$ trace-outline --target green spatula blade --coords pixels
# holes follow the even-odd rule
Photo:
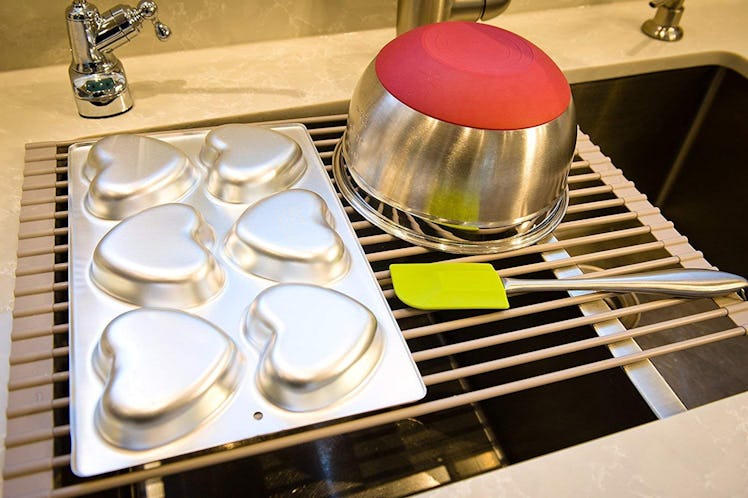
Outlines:
[[[490,264],[482,263],[434,263],[422,264],[395,264],[389,265],[395,293],[402,302],[414,308],[428,310],[463,309],[508,309],[509,303],[501,279]]]

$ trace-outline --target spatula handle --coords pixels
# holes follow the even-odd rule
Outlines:
[[[506,293],[511,294],[534,291],[551,291],[590,290],[616,292],[628,292],[659,293],[684,297],[710,297],[728,294],[748,286],[748,280],[740,276],[725,272],[701,269],[675,269],[611,277],[568,279],[524,279],[502,278]]]

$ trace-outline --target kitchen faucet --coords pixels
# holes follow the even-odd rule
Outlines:
[[[106,117],[122,113],[130,109],[133,104],[124,70],[121,63],[113,53],[114,49],[123,45],[136,36],[142,28],[143,21],[147,19],[152,20],[158,40],[166,40],[170,35],[170,29],[159,21],[156,15],[158,8],[155,2],[150,0],[143,0],[134,8],[120,4],[105,12],[100,14],[96,6],[84,0],[74,0],[66,10],[66,19],[72,59],[69,69],[69,75],[78,111],[81,116],[93,118]]]
[[[644,22],[641,28],[644,33],[653,38],[663,41],[679,41],[683,36],[683,29],[678,25],[684,10],[683,4],[685,0],[653,0],[648,3],[653,8],[657,8],[654,18]]]
[[[490,19],[505,11],[511,0],[398,0],[396,26],[398,35],[418,26],[438,22],[450,20],[468,20],[473,21]]]

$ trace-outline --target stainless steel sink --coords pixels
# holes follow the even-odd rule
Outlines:
[[[744,218],[746,188],[748,184],[748,149],[744,141],[748,135],[748,79],[730,69],[717,66],[704,66],[576,84],[572,86],[580,126],[624,174],[646,195],[709,262],[723,270],[748,276],[748,232]],[[700,348],[654,359],[653,363],[688,408],[748,390],[748,337],[739,337]],[[666,332],[636,339],[645,349],[669,341],[693,337],[703,332],[698,325],[692,324]],[[640,326],[713,306],[704,300],[641,315]]]
[[[748,276],[748,234],[744,217],[746,189],[748,185],[748,149],[745,142],[748,132],[748,79],[728,68],[717,66],[703,66],[572,85],[580,128],[590,136],[624,173],[675,225],[712,264],[723,270]]]

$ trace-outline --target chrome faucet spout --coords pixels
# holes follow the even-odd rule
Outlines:
[[[124,70],[120,62],[113,53],[114,49],[123,45],[134,38],[141,31],[144,20],[149,20],[153,23],[157,37],[161,40],[166,40],[170,35],[170,29],[159,21],[157,15],[158,7],[153,0],[143,0],[134,8],[123,5],[118,5],[101,14],[96,6],[84,0],[74,0],[66,11],[66,17],[72,60],[68,70],[76,104],[79,114],[84,117],[106,117],[122,113],[130,109],[133,104]]]
[[[683,30],[679,24],[681,18],[684,11],[683,5],[685,0],[651,0],[649,3],[650,7],[658,9],[653,18],[644,22],[641,28],[644,33],[649,36],[658,40],[671,42],[680,40],[683,36]]]
[[[397,11],[397,23],[396,27],[398,35],[422,25],[449,20],[468,20],[473,21],[490,19],[497,16],[507,8],[511,0],[398,0]]]

